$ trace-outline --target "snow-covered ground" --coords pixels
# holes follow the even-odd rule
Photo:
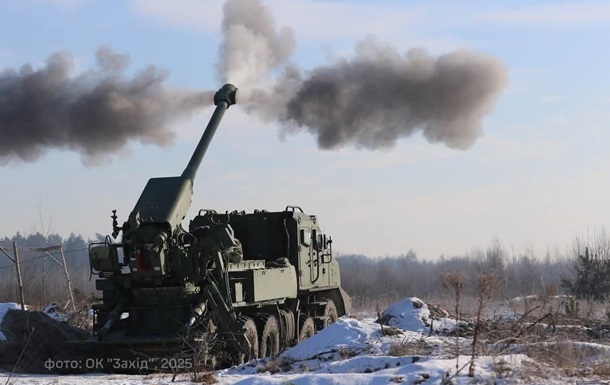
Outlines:
[[[556,368],[522,354],[490,354],[478,356],[474,361],[474,377],[468,377],[470,356],[466,354],[473,340],[446,335],[457,323],[448,317],[433,320],[427,305],[414,297],[391,306],[382,313],[382,317],[389,326],[381,326],[375,318],[344,318],[296,346],[285,351],[274,361],[260,360],[231,368],[217,371],[213,375],[218,384],[264,384],[291,385],[314,384],[450,384],[542,384],[546,385],[565,384],[610,384],[610,378],[590,376],[586,378],[575,376],[565,377]],[[190,374],[179,375],[175,378],[168,374],[130,375],[115,375],[99,374],[62,376],[50,375],[18,375],[11,376],[10,384],[60,384],[79,385],[83,384],[129,385],[191,383]],[[595,359],[610,361],[609,346],[588,342],[587,347],[594,350],[599,354]],[[0,373],[0,384],[5,383],[9,375]],[[463,353],[456,358],[456,343]]]

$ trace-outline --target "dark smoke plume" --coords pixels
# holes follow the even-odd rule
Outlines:
[[[374,149],[392,147],[398,139],[419,132],[430,142],[443,143],[451,148],[466,149],[482,134],[481,120],[489,112],[506,82],[507,72],[501,61],[485,54],[462,50],[434,57],[421,48],[414,48],[403,54],[392,47],[380,43],[373,38],[368,38],[357,45],[355,55],[331,64],[306,71],[286,64],[293,46],[278,43],[278,37],[286,32],[275,32],[275,23],[268,8],[258,0],[228,0],[224,7],[223,36],[221,55],[222,78],[230,81],[247,80],[240,84],[241,101],[249,112],[255,113],[266,120],[279,122],[287,134],[305,130],[316,136],[320,148],[329,149],[350,145],[360,148]],[[263,83],[268,82],[273,70],[284,66],[283,74],[271,80],[272,86]],[[241,70],[250,73],[249,77],[238,76]],[[240,31],[239,40],[229,31]],[[251,41],[257,44],[246,44]]]
[[[403,54],[370,38],[359,44],[353,57],[306,71],[288,63],[295,47],[294,34],[289,28],[278,29],[270,9],[260,0],[229,0],[224,4],[223,35],[218,66],[220,80],[233,82],[240,88],[239,101],[247,110],[269,121],[279,122],[287,134],[306,130],[316,136],[320,147],[328,149],[349,145],[371,149],[393,146],[398,138],[421,132],[430,142],[441,142],[452,148],[469,148],[482,133],[481,122],[506,82],[506,70],[498,60],[484,54],[460,50],[434,58],[422,49],[412,49]],[[84,163],[91,164],[120,151],[131,141],[164,145],[175,135],[168,128],[174,122],[211,103],[211,92],[178,89],[165,86],[167,72],[151,66],[131,76],[124,74],[130,58],[103,48],[97,51],[97,67],[74,76],[70,56],[61,53],[51,54],[44,67],[37,69],[25,64],[18,70],[8,69],[0,73],[0,165],[13,161],[33,161],[42,156],[47,149],[66,149],[79,152]]]
[[[117,54],[105,47],[97,51],[97,68],[72,77],[72,63],[69,55],[61,53],[51,54],[43,68],[33,69],[31,65],[24,65],[18,70],[8,69],[0,74],[0,164],[15,160],[35,161],[49,148],[67,149],[79,152],[84,163],[91,164],[120,150],[130,141],[166,145],[174,135],[167,127],[177,119],[184,117],[196,109],[210,104],[211,96],[209,92],[198,92],[168,88],[163,84],[169,74],[151,65],[127,79],[124,73],[129,61],[129,56]]]
[[[505,83],[506,71],[500,62],[490,56],[469,51],[457,51],[434,58],[421,49],[412,49],[403,55],[395,51],[383,50],[372,41],[359,45],[355,58],[344,60],[334,65],[316,68],[303,80],[297,93],[289,101],[281,119],[288,125],[287,131],[292,132],[304,129],[317,136],[318,143],[321,148],[328,149],[348,144],[371,149],[393,146],[398,138],[408,136],[420,130],[427,140],[434,143],[439,142],[453,148],[464,149],[470,147],[482,133],[481,122],[483,116],[491,110],[492,105]]]

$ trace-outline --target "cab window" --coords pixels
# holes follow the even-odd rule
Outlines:
[[[311,235],[308,229],[300,229],[300,241],[301,245],[308,247],[310,246]]]

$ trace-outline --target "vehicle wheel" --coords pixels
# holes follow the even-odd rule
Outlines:
[[[239,363],[242,364],[250,361],[253,359],[258,359],[259,344],[258,343],[258,334],[255,322],[251,318],[243,317],[239,319],[242,321],[242,327],[244,334],[250,345],[250,349],[247,354],[243,353],[239,353]]]
[[[325,307],[324,314],[324,323],[323,327],[327,327],[331,324],[337,321],[338,318],[336,306],[332,300],[328,300],[328,302]]]
[[[281,334],[281,340],[283,345],[287,347],[292,345],[297,336],[296,330],[296,326],[294,316],[294,314],[291,310],[287,309],[285,310],[280,310],[280,315],[279,319],[281,327],[281,331],[283,331],[283,334]]]
[[[274,358],[279,354],[280,346],[280,334],[279,325],[277,320],[275,316],[267,317],[261,332],[260,348],[260,352],[259,357],[263,357]]]
[[[306,316],[302,316],[301,321],[301,326],[298,339],[298,342],[301,342],[306,339],[312,337],[315,333],[316,332],[314,320],[310,317]]]

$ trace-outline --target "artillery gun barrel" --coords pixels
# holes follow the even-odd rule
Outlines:
[[[197,171],[211,141],[222,118],[226,110],[232,105],[236,103],[236,98],[237,88],[231,84],[225,84],[222,88],[217,91],[214,97],[214,101],[216,108],[192,156],[188,164],[182,174],[182,178],[189,179],[194,182]]]

